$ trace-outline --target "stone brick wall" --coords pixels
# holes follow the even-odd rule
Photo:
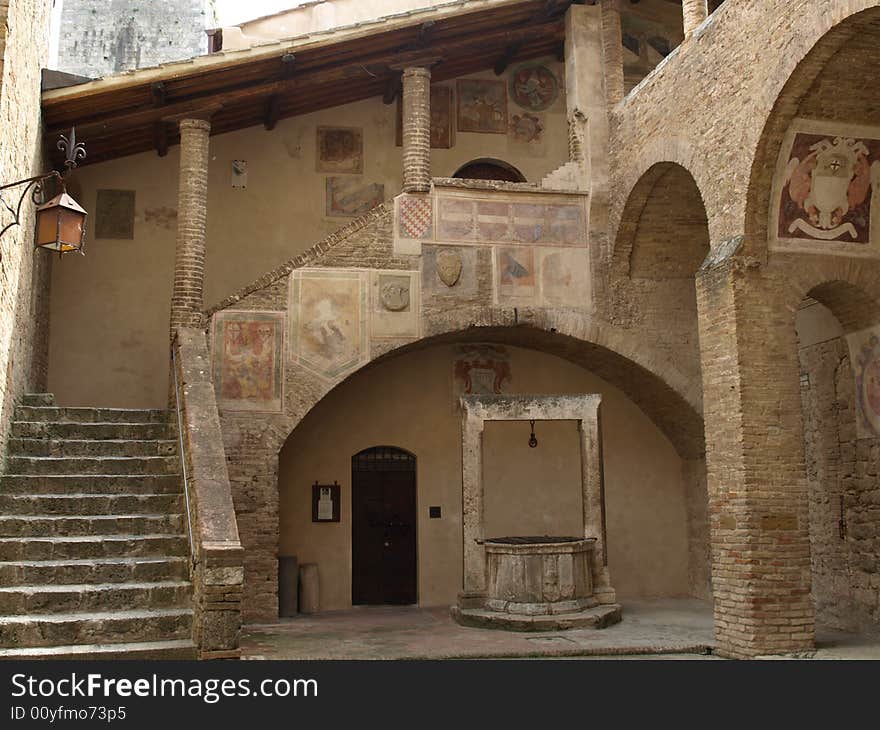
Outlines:
[[[146,3],[135,0],[64,0],[59,33],[58,70],[90,77],[99,77],[132,69],[158,65],[170,61],[186,59],[208,52],[205,29],[215,26],[214,3],[209,0],[152,0]]]
[[[801,369],[807,475],[810,491],[810,527],[813,591],[817,623],[839,629],[875,631],[880,620],[878,601],[880,594],[880,476],[880,439],[856,439],[855,390],[847,345],[843,338],[837,338],[800,348],[799,355]]]
[[[44,252],[33,250],[33,206],[27,203],[21,225],[7,230],[0,241],[0,397],[0,439],[5,442],[15,399],[24,392],[43,389],[45,385],[48,353],[48,285],[52,257]],[[40,70],[48,55],[48,22],[51,3],[47,0],[10,0],[0,3],[0,32],[3,53],[2,82],[0,89],[0,121],[7,132],[0,141],[0,180],[7,183],[44,172],[40,122]],[[17,204],[22,187],[3,192],[7,203]],[[5,210],[2,215],[3,226],[13,219]]]
[[[854,13],[879,6],[877,0],[745,0],[723,4],[700,30],[687,40],[612,112],[612,156],[619,173],[613,180],[611,231],[616,231],[627,197],[644,172],[657,162],[676,161],[691,172],[704,196],[713,247],[746,231],[746,210],[754,157],[772,109],[794,70],[826,33]],[[757,57],[778,59],[775,63],[753,63]],[[836,51],[840,42],[828,37]],[[754,245],[767,248],[758,237]]]

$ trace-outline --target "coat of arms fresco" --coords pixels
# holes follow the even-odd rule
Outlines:
[[[847,253],[859,255],[877,255],[880,244],[880,209],[880,132],[873,137],[864,134],[867,130],[849,128],[828,123],[809,123],[800,121],[787,137],[777,174],[775,199],[771,231],[778,246],[832,253]]]
[[[214,320],[213,341],[214,379],[219,407],[224,410],[280,412],[282,408],[283,369],[282,354],[283,350],[284,314],[279,312],[227,311],[216,314]]]

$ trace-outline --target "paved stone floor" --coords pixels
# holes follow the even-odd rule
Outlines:
[[[624,619],[620,624],[601,630],[573,630],[542,633],[521,633],[462,627],[451,621],[448,608],[368,607],[283,620],[278,623],[245,627],[242,641],[243,659],[432,659],[455,658],[586,658],[718,659],[708,654],[714,645],[711,604],[691,599],[665,600],[624,602]],[[819,632],[817,652],[804,656],[819,659],[880,659],[880,636],[865,637],[833,632]]]
[[[448,607],[426,608],[402,607],[368,607],[283,620],[277,624],[248,626],[242,639],[243,657],[249,659],[407,659],[541,657],[574,657],[586,655],[642,655],[649,654],[705,656],[713,644],[711,605],[693,600],[624,602],[624,619],[620,624],[601,630],[573,630],[542,633],[521,633],[462,627],[451,621]]]

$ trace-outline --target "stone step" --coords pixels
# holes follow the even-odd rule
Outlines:
[[[24,494],[28,495],[68,493],[113,494],[147,493],[152,494],[181,494],[183,490],[182,479],[179,474],[158,475],[128,474],[96,475],[88,474],[41,475],[25,474],[0,474],[0,492],[8,494]]]
[[[184,557],[190,554],[188,537],[182,534],[153,534],[123,535],[93,535],[74,537],[24,537],[0,538],[0,561],[25,561],[56,560],[117,557],[163,556],[175,556]]]
[[[107,422],[118,423],[168,423],[171,419],[171,412],[166,410],[144,410],[101,408],[53,407],[19,405],[15,411],[14,421],[38,421],[82,423]]]
[[[147,582],[125,583],[39,585],[0,586],[0,614],[26,614],[46,612],[66,612],[126,610],[153,608],[188,607],[191,602],[191,583],[183,581]]]
[[[12,422],[12,436],[16,438],[49,438],[86,440],[91,439],[129,439],[134,440],[177,439],[176,428],[172,423],[157,423],[103,422],[83,423],[21,420]]]
[[[118,642],[150,642],[158,640],[185,640],[191,638],[192,624],[192,610],[180,608],[155,609],[103,612],[36,614],[9,616],[0,616],[0,648],[43,647],[98,644]]]
[[[51,537],[163,534],[182,535],[187,528],[185,516],[181,514],[145,514],[123,515],[56,516],[18,516],[0,515],[0,537]]]
[[[55,660],[105,660],[114,659],[137,660],[188,660],[197,658],[197,650],[192,640],[180,640],[125,643],[89,644],[49,647],[32,647],[13,649],[0,649],[0,659]]]
[[[29,406],[55,406],[55,401],[54,394],[48,393],[32,393],[21,396],[20,405]]]
[[[72,559],[66,560],[25,560],[14,562],[0,562],[0,585],[7,586],[16,585],[114,583],[164,581],[184,581],[189,579],[189,561],[188,557],[136,557]]]
[[[160,456],[144,457],[41,457],[11,456],[7,459],[7,473],[14,474],[63,475],[68,474],[175,474],[180,469],[177,457]]]
[[[68,516],[87,516],[115,514],[160,514],[183,513],[185,509],[182,494],[101,494],[71,493],[69,494],[43,494],[33,495],[11,494],[0,494],[0,514],[15,516],[61,515]]]
[[[177,442],[172,440],[78,439],[36,438],[11,438],[8,442],[8,455],[13,456],[40,457],[126,457],[160,456],[174,456],[177,452]]]

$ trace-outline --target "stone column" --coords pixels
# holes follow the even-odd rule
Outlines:
[[[624,95],[623,53],[621,21],[619,7],[619,0],[601,0],[601,25],[605,79],[605,95],[608,106],[612,107],[622,100]]]
[[[708,495],[716,640],[720,654],[744,658],[762,654],[811,650],[814,644],[814,612],[811,596],[808,492],[805,469],[796,338],[793,315],[783,278],[741,263],[734,254],[697,273],[697,293],[708,475]]]
[[[459,604],[461,608],[482,607],[485,591],[485,553],[483,545],[484,535],[483,481],[482,476],[483,465],[482,452],[484,420],[463,407],[462,436],[463,554],[464,566],[464,581],[463,592],[459,599]]]
[[[178,202],[178,224],[173,289],[171,305],[171,336],[173,340],[175,329],[181,326],[202,327],[204,269],[206,244],[207,202],[207,189],[210,122],[204,118],[186,118],[179,122],[181,138]]]
[[[604,498],[604,474],[599,409],[601,403],[596,395],[595,402],[583,416],[579,422],[582,480],[582,493],[584,536],[596,540],[592,554],[593,593],[600,604],[612,604],[616,602],[616,594],[611,585],[607,562],[606,533]]]
[[[708,17],[708,9],[707,0],[683,0],[683,22],[685,39],[690,37],[699,25],[703,23]]]
[[[430,69],[425,67],[406,67],[403,72],[402,78],[403,90],[403,127],[402,131],[403,153],[403,190],[408,193],[429,191],[431,184],[430,111]]]

